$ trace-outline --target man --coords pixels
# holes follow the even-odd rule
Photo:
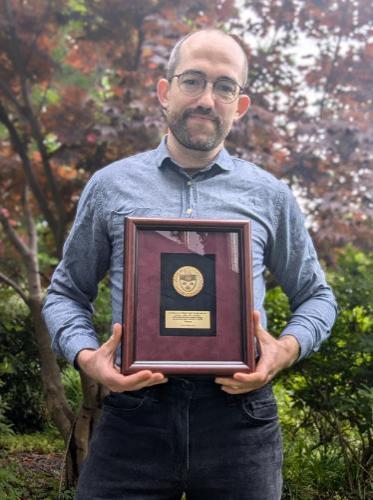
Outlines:
[[[92,440],[89,456],[80,476],[77,499],[180,499],[182,492],[186,492],[188,500],[272,500],[280,498],[282,454],[280,433],[275,402],[269,382],[278,372],[311,353],[329,334],[336,315],[336,307],[332,292],[326,283],[297,204],[286,185],[254,165],[230,156],[222,145],[234,122],[246,113],[251,101],[242,91],[247,78],[247,61],[241,46],[230,36],[218,30],[203,30],[189,35],[178,43],[171,54],[167,78],[158,82],[158,97],[168,123],[169,132],[158,148],[115,163],[97,172],[88,183],[81,197],[74,225],[65,245],[64,256],[54,275],[44,308],[44,315],[52,337],[54,349],[113,392],[105,400],[103,415]],[[123,258],[123,219],[128,215],[189,218],[250,219],[252,223],[255,318],[255,334],[260,346],[260,355],[255,373],[237,373],[230,377],[169,377],[148,371],[126,376],[120,374],[117,368],[121,329]],[[266,267],[270,269],[289,297],[293,314],[281,337],[277,340],[265,330],[266,318],[263,306],[265,287],[263,274]],[[108,269],[110,273],[114,325],[111,338],[100,347],[91,322],[91,304],[97,293],[97,285]]]

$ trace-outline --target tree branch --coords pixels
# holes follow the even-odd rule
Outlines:
[[[16,232],[10,224],[8,218],[3,214],[0,209],[0,221],[3,227],[5,232],[13,246],[20,255],[25,259],[29,259],[30,253],[29,249],[23,242]]]
[[[16,153],[20,156],[26,177],[32,191],[56,239],[57,238],[56,227],[56,220],[49,208],[45,197],[38,181],[33,172],[24,143],[22,141],[15,127],[8,116],[5,108],[0,101],[0,121],[8,130],[13,147]]]
[[[25,188],[24,199],[23,203],[25,215],[27,231],[28,231],[29,245],[29,255],[35,255],[37,260],[37,234],[36,230],[35,223],[30,207],[30,191],[28,186],[26,184]]]
[[[29,301],[27,296],[16,282],[1,272],[0,273],[0,281],[1,281],[7,284],[14,289],[15,292],[20,296],[27,306],[29,306]]]
[[[34,113],[29,94],[27,78],[24,61],[19,46],[19,42],[16,31],[11,4],[9,0],[6,0],[7,31],[11,42],[11,50],[13,53],[13,63],[20,79],[21,91],[24,104],[24,111],[29,123],[31,127],[32,134],[35,140],[42,158],[42,162],[48,186],[55,204],[59,218],[58,223],[58,243],[62,240],[66,222],[66,214],[61,196],[57,187],[55,180],[49,161],[48,153],[44,143],[43,136],[38,122]]]
[[[136,25],[137,29],[138,37],[136,49],[134,52],[134,57],[132,65],[132,71],[137,71],[139,68],[140,62],[141,60],[142,48],[145,38],[144,31],[142,26],[143,20],[143,18],[139,18],[137,21]]]
[[[327,76],[324,87],[323,92],[323,96],[320,103],[320,112],[319,116],[322,120],[324,117],[325,104],[329,97],[328,96],[328,92],[332,93],[330,87],[331,78],[333,74],[335,68],[335,64],[339,55],[342,39],[342,30],[339,36],[333,55],[332,65],[329,73]]]
[[[41,34],[45,25],[46,22],[50,15],[51,9],[51,3],[53,2],[47,2],[47,5],[44,13],[42,17],[38,23],[39,29],[38,31],[35,31],[33,39],[31,44],[30,45],[30,49],[28,54],[26,55],[25,60],[25,68],[27,68],[29,62],[35,49],[36,43],[38,38]]]
[[[10,88],[5,81],[0,79],[0,88],[3,92],[5,96],[14,106],[18,112],[21,118],[23,119],[27,118],[25,116],[24,110],[20,104],[17,100],[16,96],[13,94]]]

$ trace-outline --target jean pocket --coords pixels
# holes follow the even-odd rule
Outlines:
[[[147,391],[141,390],[143,391],[131,391],[120,393],[112,393],[104,399],[104,410],[108,410],[112,413],[119,414],[130,413],[135,412],[141,408],[145,405],[148,399],[148,395]]]
[[[245,416],[249,419],[249,421],[255,425],[262,425],[273,422],[278,420],[278,411],[276,402],[273,396],[267,399],[259,400],[253,400],[248,397],[243,397],[241,401],[241,406]]]

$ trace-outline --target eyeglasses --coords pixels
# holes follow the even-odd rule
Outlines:
[[[179,88],[183,93],[192,97],[197,97],[201,95],[206,88],[208,82],[212,82],[214,96],[220,101],[226,103],[232,103],[244,89],[237,82],[226,77],[221,77],[213,81],[207,79],[202,72],[187,71],[180,74],[172,76],[169,80],[170,82],[173,78],[177,78]]]

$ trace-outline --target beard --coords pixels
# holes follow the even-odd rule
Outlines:
[[[179,143],[186,148],[198,151],[208,152],[213,150],[223,142],[229,131],[229,127],[225,125],[217,115],[209,109],[200,107],[193,109],[186,109],[183,113],[169,112],[166,117],[167,123],[169,128]],[[188,127],[188,118],[192,116],[198,116],[208,118],[213,126],[213,130],[209,132],[205,126],[195,128],[191,126]]]

